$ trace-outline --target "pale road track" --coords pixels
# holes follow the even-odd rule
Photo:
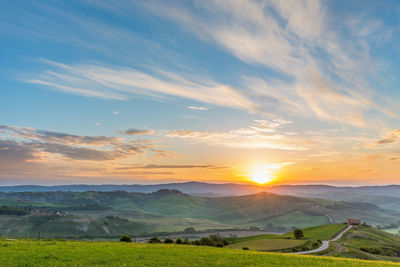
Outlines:
[[[352,228],[352,225],[349,225],[348,227],[341,232],[334,238],[330,240],[324,241],[322,241],[322,245],[318,248],[313,250],[297,252],[290,253],[293,254],[309,254],[319,252],[326,250],[329,246],[330,241],[331,242],[334,242],[340,239],[346,232]]]

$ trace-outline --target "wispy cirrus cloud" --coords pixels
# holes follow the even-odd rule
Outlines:
[[[337,23],[327,13],[327,4],[317,0],[291,1],[233,1],[223,2],[210,0],[197,2],[191,9],[179,2],[166,4],[157,0],[143,3],[153,14],[174,21],[188,31],[205,41],[214,43],[246,63],[266,66],[286,76],[278,82],[263,81],[265,90],[258,88],[254,91],[257,95],[270,96],[276,106],[288,104],[292,108],[296,109],[298,115],[312,115],[324,121],[366,128],[370,122],[365,115],[369,110],[377,110],[389,116],[398,117],[394,113],[374,101],[380,96],[370,88],[366,76],[370,78],[376,67],[372,62],[366,39],[371,37],[379,26],[379,21],[366,28],[350,43],[343,38],[343,32],[338,30]],[[358,31],[359,22],[350,23],[350,18],[344,18],[341,27],[349,31]]]
[[[254,121],[254,124],[246,128],[243,128],[222,132],[197,131],[191,130],[177,130],[171,131],[165,136],[173,138],[181,138],[204,143],[210,145],[214,145],[253,149],[265,148],[283,150],[296,150],[298,151],[307,150],[299,140],[293,136],[297,133],[290,133],[279,131],[277,129],[284,127],[282,126],[291,122],[283,120],[277,120],[268,121],[264,120],[258,120]]]
[[[194,75],[178,74],[161,67],[154,67],[154,62],[148,63],[148,70],[91,62],[87,64],[63,64],[52,61],[44,61],[48,66],[47,70],[31,75],[25,81],[59,91],[91,97],[125,100],[134,97],[145,97],[158,100],[180,97],[218,106],[234,108],[269,117],[281,117],[284,111],[286,115],[311,118],[316,117],[321,121],[338,124],[345,124],[367,129],[372,120],[367,114],[372,111],[378,111],[388,116],[397,117],[395,113],[377,101],[386,101],[369,86],[366,76],[373,77],[376,67],[369,53],[370,49],[366,40],[382,34],[381,29],[382,22],[376,19],[370,23],[365,23],[365,14],[361,14],[359,19],[345,17],[338,28],[337,21],[330,16],[327,3],[316,0],[307,0],[290,2],[280,1],[229,1],[223,5],[220,1],[209,0],[198,2],[190,6],[178,1],[174,2],[150,1],[139,3],[119,3],[111,8],[108,3],[100,1],[86,3],[123,16],[129,16],[129,10],[144,7],[155,15],[173,21],[201,40],[215,44],[245,63],[273,70],[275,78],[244,77],[240,83],[234,86]],[[120,29],[90,20],[83,20],[51,6],[42,5],[41,9],[58,14],[76,28],[81,28],[94,35],[93,38],[70,36],[85,42],[88,47],[101,44],[101,49],[117,54],[121,60],[130,52],[126,43],[137,45],[144,38],[127,29]],[[344,39],[342,30],[354,33],[355,38],[350,43]],[[148,46],[158,50],[156,43]],[[23,27],[28,28],[24,19]],[[122,49],[109,49],[115,46]]]
[[[191,106],[187,106],[187,108],[193,110],[206,111],[209,109],[205,107]]]
[[[133,97],[144,96],[152,99],[161,100],[172,96],[190,99],[219,106],[245,110],[251,112],[255,112],[259,109],[256,104],[246,97],[244,93],[240,90],[226,85],[202,78],[190,77],[185,77],[172,72],[161,70],[154,70],[153,74],[146,73],[132,68],[115,66],[104,66],[96,64],[83,64],[69,65],[47,60],[43,60],[52,68],[42,73],[35,76],[35,79],[25,79],[25,82],[42,85],[49,88],[90,97],[107,98],[121,100],[125,100]]]

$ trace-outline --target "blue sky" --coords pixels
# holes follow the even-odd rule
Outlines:
[[[288,183],[368,184],[395,183],[398,179],[400,155],[399,105],[400,93],[397,71],[399,63],[399,19],[400,5],[395,1],[191,1],[88,1],[0,1],[0,79],[2,104],[0,108],[0,183],[7,184],[35,183],[147,183],[191,180],[249,182],[255,170],[265,172],[265,181]]]

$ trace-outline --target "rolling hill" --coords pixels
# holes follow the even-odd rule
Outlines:
[[[332,243],[327,251],[318,254],[321,255],[341,257],[374,260],[387,260],[399,262],[400,260],[400,237],[385,232],[378,229],[367,226],[358,226],[360,227],[355,227],[350,230],[339,240]]]
[[[256,227],[267,231],[286,232],[295,228],[319,225],[342,221],[349,217],[355,217],[372,224],[396,222],[397,216],[373,204],[365,203],[355,203],[317,199],[313,199],[264,193],[242,196],[207,198],[185,194],[176,190],[163,189],[152,193],[137,193],[121,191],[101,192],[96,191],[84,192],[22,192],[0,193],[0,205],[24,208],[29,210],[29,215],[0,215],[0,234],[30,236],[40,230],[44,236],[89,237],[114,237],[119,235],[123,232],[135,235],[142,235],[146,233],[172,231],[182,231],[188,227],[193,227],[199,230]]]

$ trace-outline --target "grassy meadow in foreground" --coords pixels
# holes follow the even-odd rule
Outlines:
[[[241,249],[244,247],[246,247],[251,250],[266,251],[285,249],[290,248],[297,247],[303,245],[307,242],[306,240],[302,240],[282,239],[256,239],[258,240],[253,240],[236,243],[233,244],[228,246],[228,248],[237,248]]]
[[[246,251],[222,248],[203,247],[179,245],[126,243],[100,242],[58,241],[37,241],[20,240],[16,241],[0,241],[0,266],[7,266],[267,266],[363,266],[367,267],[382,266],[396,266],[392,263],[365,261],[335,258],[260,252]]]

